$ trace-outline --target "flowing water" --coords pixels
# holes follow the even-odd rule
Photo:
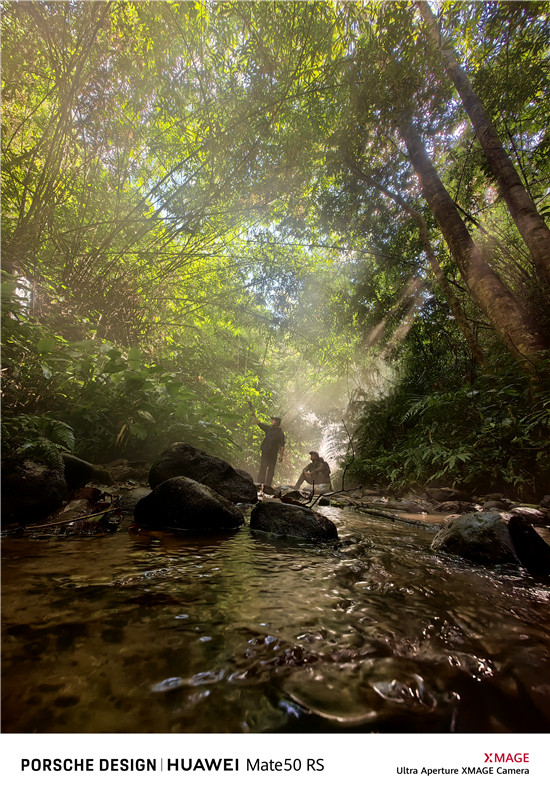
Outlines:
[[[201,539],[191,535],[114,533],[89,537],[56,533],[3,539],[3,730],[9,732],[451,732],[547,732],[550,728],[550,587],[513,568],[484,569],[429,550],[435,529],[370,518],[348,509],[323,508],[338,526],[340,541],[327,546],[283,542],[253,535],[249,528]]]

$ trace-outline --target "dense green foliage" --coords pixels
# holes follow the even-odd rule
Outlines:
[[[502,196],[474,129],[415,3],[114,2],[34,2],[3,5],[2,116],[3,404],[9,432],[37,439],[29,416],[65,423],[75,432],[74,452],[99,463],[118,457],[149,459],[170,442],[182,439],[254,471],[261,434],[250,419],[251,402],[263,419],[281,414],[290,440],[281,479],[292,480],[308,449],[326,443],[325,426],[354,425],[355,478],[399,487],[439,480],[514,489],[526,496],[546,491],[549,414],[547,365],[541,341],[550,337],[549,285]],[[545,3],[449,3],[438,6],[441,31],[494,124],[521,182],[542,219],[548,218],[549,23]],[[434,215],[404,132],[411,125],[419,136],[473,243],[538,337],[526,354],[514,344],[506,314],[492,295],[480,301],[477,280],[451,253],[449,232]]]
[[[400,350],[398,375],[394,388],[383,398],[362,400],[355,444],[356,456],[349,469],[350,474],[362,482],[389,486],[397,492],[425,485],[451,485],[476,495],[492,492],[505,492],[531,498],[546,491],[550,480],[550,390],[541,387],[534,392],[527,378],[501,354],[500,361],[495,357],[490,371],[477,372],[465,347],[452,328],[445,330],[438,315],[442,307],[431,301],[424,309]]]

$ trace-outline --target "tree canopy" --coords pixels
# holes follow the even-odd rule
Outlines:
[[[292,442],[283,477],[291,478],[307,447],[326,444],[329,424],[354,428],[349,450],[357,479],[403,486],[432,479],[506,484],[526,493],[539,492],[548,474],[550,249],[548,177],[549,43],[548,4],[540,2],[122,2],[7,2],[2,11],[2,221],[4,414],[10,422],[38,414],[74,428],[77,451],[100,461],[120,455],[151,456],[168,442],[183,439],[253,469],[258,439],[248,407],[282,416]]]

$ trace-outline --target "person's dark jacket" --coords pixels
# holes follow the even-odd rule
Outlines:
[[[330,483],[330,468],[327,462],[323,458],[319,457],[316,461],[312,461],[305,467],[305,471],[310,474],[315,482],[320,483]]]
[[[258,422],[258,426],[265,432],[265,436],[262,442],[261,447],[262,452],[275,455],[277,454],[280,448],[285,446],[285,436],[280,426],[269,425],[265,423]]]

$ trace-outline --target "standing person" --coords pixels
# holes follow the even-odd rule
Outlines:
[[[310,462],[302,471],[299,478],[294,487],[295,489],[299,489],[304,480],[309,484],[313,484],[318,487],[321,491],[331,491],[330,468],[327,462],[319,456],[318,452],[314,451],[310,451]]]
[[[261,445],[261,458],[258,478],[258,482],[268,486],[272,485],[277,456],[279,456],[279,462],[282,462],[283,458],[285,443],[285,436],[281,427],[281,417],[271,417],[271,425],[260,422],[253,408],[251,407],[253,417],[258,426],[266,433]]]

